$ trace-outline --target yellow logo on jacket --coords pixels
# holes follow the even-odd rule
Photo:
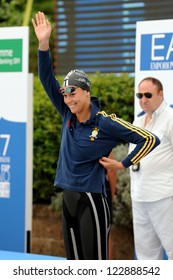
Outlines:
[[[94,127],[91,135],[89,136],[91,141],[95,141],[93,140],[97,139],[97,137],[99,129],[96,127]]]

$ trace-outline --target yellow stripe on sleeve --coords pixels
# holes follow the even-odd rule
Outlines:
[[[131,160],[132,164],[136,164],[151,151],[155,144],[156,140],[152,133],[142,128],[135,126],[132,124],[122,119],[118,118],[117,118],[115,114],[107,115],[106,112],[102,111],[97,113],[100,114],[104,116],[105,117],[109,117],[114,121],[120,124],[126,128],[138,134],[144,138],[145,138],[145,142],[141,149],[138,152]]]

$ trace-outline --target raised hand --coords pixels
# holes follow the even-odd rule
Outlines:
[[[47,50],[49,47],[49,40],[51,33],[52,30],[51,25],[47,18],[45,17],[44,13],[39,11],[35,16],[35,19],[32,19],[32,23],[35,31],[36,36],[39,42],[39,49],[42,50]]]

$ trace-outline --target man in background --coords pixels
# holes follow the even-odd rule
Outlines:
[[[140,164],[130,167],[131,185],[132,208],[133,214],[134,239],[137,258],[143,260],[147,259],[154,260],[158,260],[163,259],[163,254],[164,248],[169,259],[173,259],[173,111],[171,107],[166,104],[164,100],[163,87],[160,81],[152,77],[148,77],[139,82],[137,97],[142,110],[145,112],[141,114],[135,119],[134,124],[140,127],[144,128],[157,135],[160,139],[161,143],[153,152],[141,160]],[[130,150],[135,146],[130,143]]]

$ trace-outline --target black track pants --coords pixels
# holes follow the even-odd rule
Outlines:
[[[63,225],[64,239],[67,257],[67,259],[72,260],[104,260],[108,259],[108,238],[110,227],[110,218],[108,206],[105,198],[102,194],[98,193],[87,193],[64,190],[63,193]]]

